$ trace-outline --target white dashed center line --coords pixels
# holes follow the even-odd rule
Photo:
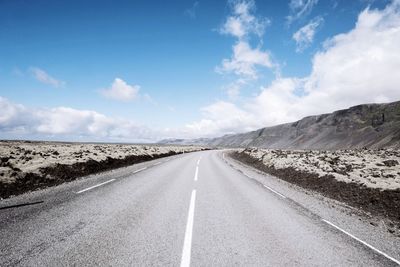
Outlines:
[[[197,181],[198,179],[198,168],[200,167],[196,166],[195,174],[194,179],[194,181]]]
[[[194,179],[194,181],[197,181],[198,179],[199,163],[200,164],[201,157],[200,157],[197,162],[196,167]]]
[[[191,196],[190,204],[187,221],[184,243],[182,253],[181,263],[180,267],[188,267],[190,266],[191,256],[192,234],[193,230],[194,214],[195,206],[196,190],[193,190]]]

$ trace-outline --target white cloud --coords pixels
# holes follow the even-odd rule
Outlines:
[[[293,121],[309,115],[325,113],[365,103],[387,102],[400,100],[400,75],[396,74],[400,67],[400,0],[395,0],[382,10],[374,10],[366,9],[359,14],[355,28],[348,32],[337,35],[326,41],[324,49],[314,55],[311,74],[303,78],[289,77],[285,78],[279,77],[268,86],[261,89],[259,94],[241,105],[237,105],[227,102],[217,102],[205,108],[204,119],[187,126],[199,133],[204,133],[209,136],[218,135],[235,132],[242,132],[252,129]],[[228,109],[228,113],[222,113],[221,109]]]
[[[30,112],[22,105],[15,104],[10,102],[6,99],[0,96],[0,132],[5,131],[11,130],[16,131],[24,130],[24,127],[28,126],[31,123],[35,123],[31,116]]]
[[[199,2],[197,1],[195,1],[192,6],[192,7],[189,8],[184,11],[184,15],[185,15],[193,19],[197,18],[196,17],[196,12],[199,5]]]
[[[37,132],[47,134],[69,134],[76,133],[81,135],[84,134],[95,134],[104,137],[113,125],[113,121],[105,116],[94,111],[82,110],[78,110],[66,107],[58,107],[48,110],[38,110],[35,114],[39,119],[40,123],[36,127]]]
[[[227,86],[224,87],[224,91],[225,89],[227,93],[229,98],[233,100],[237,99],[239,97],[240,91],[243,86],[247,84],[246,80],[242,79],[238,79],[236,80]]]
[[[101,92],[105,97],[121,101],[129,101],[134,99],[137,97],[140,87],[141,86],[135,85],[130,85],[126,83],[126,82],[119,78],[115,78],[115,79],[110,88],[108,89],[102,90]]]
[[[185,125],[189,135],[199,135],[209,137],[213,137],[220,134],[226,134],[235,133],[243,131],[248,131],[253,129],[258,126],[257,120],[252,114],[245,111],[239,108],[235,105],[231,103],[223,101],[219,101],[202,109],[204,118],[202,120]]]
[[[250,34],[255,34],[260,37],[264,34],[265,28],[270,22],[268,19],[256,17],[253,13],[255,10],[255,5],[254,1],[250,0],[239,0],[235,1],[230,2],[232,13],[227,19],[223,26],[221,27],[220,32],[223,34],[228,34],[240,39],[246,38]]]
[[[114,140],[133,141],[142,140],[153,141],[162,138],[162,131],[152,130],[144,126],[125,119],[110,117],[95,111],[85,110],[80,110],[67,107],[62,107],[35,109],[26,107],[22,105],[13,103],[7,99],[0,97],[0,108],[2,111],[0,114],[0,137],[13,137],[16,135],[28,138],[34,136],[38,136],[43,139],[51,139],[55,137],[66,140],[79,140],[84,137],[87,140]]]
[[[311,73],[305,77],[279,77],[268,86],[261,89],[259,94],[238,104],[234,104],[227,101],[218,101],[202,109],[204,118],[190,123],[180,129],[153,130],[125,119],[109,117],[94,111],[79,110],[63,107],[39,110],[12,103],[0,96],[0,135],[17,133],[66,136],[87,136],[92,138],[103,136],[107,139],[138,140],[138,139],[157,140],[168,136],[183,137],[216,136],[229,133],[243,132],[263,127],[296,120],[308,115],[324,113],[364,103],[395,101],[400,99],[400,75],[396,75],[400,67],[400,0],[395,0],[383,10],[374,10],[366,9],[359,14],[356,25],[351,31],[337,35],[327,41],[323,49],[314,55]]]
[[[287,20],[288,24],[290,24],[294,21],[305,17],[308,16],[311,12],[314,6],[318,4],[318,0],[291,0],[289,4],[290,11],[290,15],[288,17],[287,15]]]
[[[58,80],[48,74],[48,73],[41,69],[36,67],[32,67],[30,68],[29,69],[30,73],[32,74],[35,79],[42,83],[47,84],[56,88],[63,87],[65,84],[65,82],[60,80]]]
[[[223,59],[220,65],[215,68],[216,72],[223,74],[233,74],[239,80],[229,87],[228,92],[229,97],[236,97],[240,94],[241,80],[256,80],[258,77],[258,68],[262,67],[267,68],[271,68],[275,67],[271,59],[271,56],[269,52],[261,48],[262,43],[261,38],[264,34],[266,26],[268,26],[270,22],[268,19],[256,16],[255,13],[256,7],[254,1],[250,0],[238,0],[234,1],[230,1],[231,14],[227,18],[225,22],[220,29],[220,33],[234,36],[237,39],[232,47],[233,53],[231,57],[227,59]],[[251,36],[255,36],[260,39],[259,45],[253,48],[249,40]]]
[[[250,47],[249,43],[244,41],[238,41],[233,47],[233,54],[231,59],[224,59],[221,64],[221,65],[216,68],[217,72],[224,73],[233,73],[244,78],[251,79],[257,79],[257,67],[260,66],[265,67],[272,68],[273,66],[269,52],[263,51],[259,48],[254,49]]]
[[[294,33],[292,37],[296,42],[296,50],[297,52],[301,52],[312,44],[316,32],[320,27],[323,22],[324,21],[322,17],[317,17],[313,19],[307,24]]]
[[[151,104],[155,106],[158,106],[158,102],[152,98],[149,94],[143,94],[142,97],[144,100]]]

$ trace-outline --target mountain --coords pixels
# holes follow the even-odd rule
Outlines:
[[[160,141],[156,142],[159,144],[167,144],[172,145],[170,144],[181,145],[208,145],[212,139],[208,138],[189,139],[176,139],[170,138],[172,139],[164,139]]]
[[[360,148],[365,147],[375,149],[386,147],[400,148],[400,101],[384,104],[367,104],[359,105],[346,109],[336,111],[332,113],[306,117],[298,121],[260,129],[255,131],[244,133],[224,136],[216,138],[206,139],[185,140],[185,144],[198,144],[222,147],[251,147],[285,149],[341,149]]]

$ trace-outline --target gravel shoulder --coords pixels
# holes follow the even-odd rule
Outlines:
[[[343,202],[327,196],[322,193],[304,188],[297,184],[286,181],[257,168],[253,165],[234,158],[232,154],[235,150],[225,150],[225,161],[238,171],[253,180],[265,185],[279,193],[285,196],[287,201],[304,213],[319,220],[324,219],[331,222],[378,249],[387,253],[396,259],[400,259],[400,229],[399,225],[386,217],[378,216],[359,208],[353,207]],[[276,198],[281,198],[277,194]]]
[[[358,151],[301,151],[247,149],[239,151],[235,151],[230,154],[232,158],[287,182],[338,201],[386,223],[388,232],[399,235],[400,231],[400,202],[399,169],[398,160],[399,152],[391,150],[387,151],[381,150],[375,152],[370,150]],[[379,166],[379,171],[374,167],[355,168],[351,165],[352,161],[348,159],[348,153],[353,154],[353,161],[360,161],[368,157],[368,166]],[[364,173],[364,177],[353,179],[349,173],[340,172],[344,163],[350,165],[349,169]],[[384,173],[395,173],[389,180]],[[329,171],[323,169],[327,167],[323,161],[332,166]],[[390,161],[389,167],[385,165],[383,161]],[[356,160],[354,155],[358,155],[360,159]],[[317,158],[321,163],[315,164]],[[373,176],[373,172],[381,174]],[[371,180],[377,182],[371,184]]]

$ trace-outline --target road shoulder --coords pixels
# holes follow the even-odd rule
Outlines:
[[[320,194],[306,189],[265,173],[253,167],[238,161],[229,157],[229,151],[223,151],[220,156],[227,164],[241,172],[246,176],[250,177],[266,186],[283,195],[290,201],[292,201],[310,212],[327,221],[332,222],[361,239],[398,259],[400,256],[400,252],[398,249],[400,246],[400,238],[392,233],[388,232],[388,227],[385,221],[381,219],[337,201],[324,196]]]

